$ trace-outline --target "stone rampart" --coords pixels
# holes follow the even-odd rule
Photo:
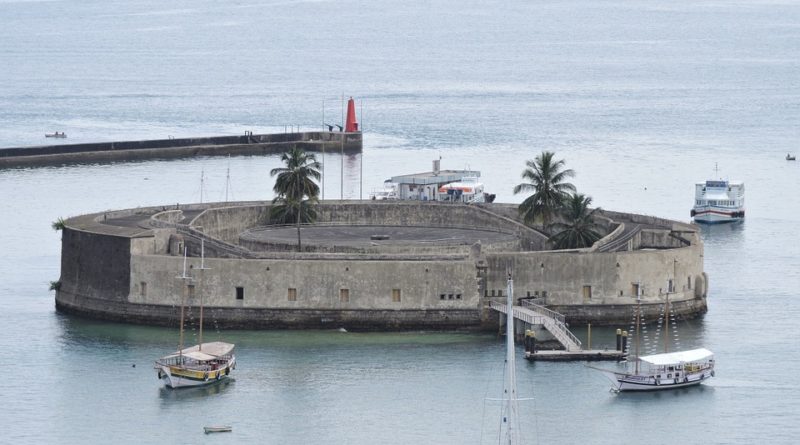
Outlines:
[[[708,280],[703,270],[703,245],[692,226],[655,220],[656,225],[644,227],[645,244],[653,244],[653,249],[616,252],[585,251],[532,251],[519,247],[507,250],[477,247],[451,255],[445,250],[405,248],[401,251],[331,253],[270,251],[254,253],[238,243],[240,234],[267,221],[268,202],[152,207],[88,215],[67,220],[63,238],[61,286],[55,299],[59,310],[100,318],[140,323],[167,324],[174,322],[176,307],[185,291],[194,307],[202,294],[206,308],[219,326],[262,328],[344,327],[350,329],[483,329],[495,325],[498,318],[486,310],[487,302],[504,294],[508,269],[514,272],[516,298],[541,298],[549,306],[565,314],[570,323],[617,324],[629,322],[629,311],[639,295],[643,304],[656,309],[668,297],[681,316],[688,317],[705,312]],[[514,221],[509,212],[492,213],[493,206],[410,202],[359,202],[335,201],[319,205],[320,221],[330,224],[449,225],[508,231],[529,244],[544,243],[543,235]],[[190,289],[174,277],[184,266],[178,245],[188,247],[189,274],[195,278]],[[206,239],[205,270],[200,272],[200,239]],[[637,218],[630,216],[606,222],[609,229]]]

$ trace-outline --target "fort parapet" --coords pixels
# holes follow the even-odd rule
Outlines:
[[[565,315],[568,322],[628,326],[638,295],[647,316],[654,320],[667,297],[679,317],[693,317],[706,311],[707,277],[703,270],[703,245],[694,225],[633,214],[604,211],[601,221],[607,236],[588,249],[545,251],[546,236],[516,219],[516,205],[393,201],[322,201],[317,223],[301,227],[303,251],[296,253],[296,228],[268,225],[269,202],[216,203],[142,208],[92,214],[68,219],[63,230],[61,276],[55,304],[60,311],[101,319],[172,326],[177,322],[182,296],[186,295],[195,317],[202,297],[206,316],[218,326],[242,328],[343,328],[361,330],[446,329],[494,329],[498,319],[488,308],[490,301],[504,299],[507,271],[513,270],[517,298],[532,298]],[[189,283],[176,279],[183,269],[185,249]],[[200,271],[202,245],[205,269]]]

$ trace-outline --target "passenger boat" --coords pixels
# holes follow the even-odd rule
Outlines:
[[[486,196],[483,183],[478,182],[478,177],[474,176],[466,176],[460,180],[462,181],[447,183],[438,188],[438,200],[443,201],[451,201],[468,203],[475,202],[486,202]]]
[[[63,132],[56,132],[52,133],[46,133],[45,136],[47,138],[65,138],[67,137],[65,133]]]
[[[786,156],[786,160],[789,161],[795,161],[796,159],[796,157],[790,154],[787,154]]]
[[[370,195],[371,200],[398,200],[397,185],[389,181],[385,181],[382,189],[373,191]]]
[[[177,278],[182,279],[184,291],[181,302],[179,347],[177,351],[155,361],[155,367],[159,379],[169,388],[177,388],[203,386],[217,382],[228,377],[236,364],[234,352],[235,344],[219,342],[202,343],[203,329],[203,306],[202,293],[200,297],[199,341],[197,345],[184,348],[184,321],[186,301],[188,292],[188,283],[195,279],[186,274],[186,252],[184,248],[184,266],[183,275]],[[203,247],[201,244],[201,265],[199,269],[201,275],[205,269],[204,264]]]
[[[601,372],[610,380],[614,391],[653,391],[679,388],[697,385],[715,375],[714,367],[715,363],[713,353],[704,348],[642,356],[638,356],[641,343],[641,305],[636,304],[635,325],[636,332],[634,337],[635,347],[634,354],[628,358],[626,366],[630,367],[631,361],[634,368],[621,371],[588,366]],[[669,323],[664,323],[665,331],[665,351],[669,340]],[[669,299],[665,304],[665,319],[669,317]]]
[[[690,214],[694,221],[702,223],[713,223],[734,222],[743,220],[745,216],[745,188],[742,182],[722,180],[708,180],[702,183],[697,183],[695,189],[695,204]]]

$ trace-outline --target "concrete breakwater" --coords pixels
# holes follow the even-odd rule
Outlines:
[[[607,237],[588,249],[561,251],[544,250],[546,236],[516,220],[510,204],[469,205],[433,202],[325,201],[320,204],[318,225],[303,227],[303,252],[290,252],[282,235],[270,239],[269,202],[218,203],[132,209],[69,218],[63,228],[61,273],[55,303],[60,311],[97,318],[145,324],[176,325],[181,301],[184,296],[195,312],[202,296],[207,315],[216,326],[244,328],[339,328],[367,330],[437,329],[496,329],[499,315],[489,308],[490,301],[504,299],[507,270],[514,271],[516,297],[533,299],[566,315],[569,323],[619,326],[628,324],[638,296],[648,318],[655,320],[668,296],[679,317],[693,317],[706,311],[707,276],[703,271],[703,246],[694,225],[609,211],[604,216]],[[194,279],[187,283],[174,279],[183,267],[183,248],[188,249],[188,272]],[[380,240],[363,239],[379,227],[382,235]],[[207,270],[199,271],[202,240]],[[263,236],[252,251],[254,231]],[[426,237],[413,239],[420,230]],[[635,231],[627,226],[635,221]]]
[[[69,144],[6,148],[0,149],[0,168],[41,166],[91,162],[102,162],[176,158],[198,156],[256,155],[281,153],[294,146],[313,152],[329,151],[358,152],[362,151],[362,133],[358,132],[349,133],[316,131],[312,132],[280,133],[274,134],[248,134],[237,136],[226,136],[129,141]]]

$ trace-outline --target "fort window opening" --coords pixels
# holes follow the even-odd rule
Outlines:
[[[687,287],[688,289],[692,289],[691,284],[691,276],[690,276],[688,277],[687,278]]]
[[[445,294],[440,294],[440,300],[445,300],[446,296]]]
[[[287,299],[289,301],[297,301],[297,293],[296,288],[288,288]]]
[[[244,288],[242,287],[236,287],[236,300],[243,300],[244,298]]]
[[[675,292],[674,284],[673,279],[669,279],[667,285],[668,283],[667,290],[668,293]]]
[[[453,294],[448,294],[448,298],[449,300],[453,300],[454,296]]]
[[[592,298],[592,289],[590,285],[584,285],[582,291],[583,289],[583,297],[586,301],[587,300]]]
[[[188,284],[187,287],[187,298],[190,299],[191,299],[195,297],[195,285],[193,284]]]
[[[347,303],[349,302],[349,289],[345,288],[341,288],[340,291],[340,302]]]
[[[456,298],[457,300],[461,300],[462,298],[462,294],[456,294]]]
[[[633,283],[632,286],[632,296],[636,297],[639,296],[640,287],[638,283]]]
[[[140,283],[140,296],[145,297],[147,296],[147,283],[143,281],[141,282]]]
[[[401,300],[401,290],[399,289],[392,289],[392,302],[400,302]]]

